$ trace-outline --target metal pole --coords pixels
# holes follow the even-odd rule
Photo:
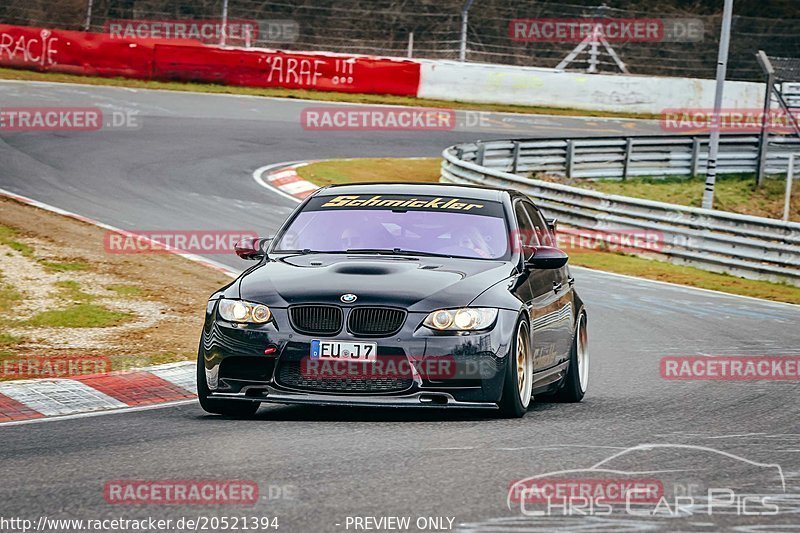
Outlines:
[[[408,59],[413,57],[414,37],[414,33],[410,31],[409,36],[407,54]]]
[[[784,221],[789,221],[790,217],[790,208],[791,198],[793,183],[793,178],[795,157],[798,157],[799,154],[790,154],[787,175],[786,190],[784,211],[783,218]]]
[[[222,15],[222,33],[220,39],[220,45],[225,47],[227,36],[228,14],[228,0],[223,0]]]
[[[762,122],[759,141],[758,164],[756,180],[757,187],[761,186],[764,178],[769,138],[768,125],[770,121],[769,113],[770,114],[773,89],[775,82],[775,72],[768,57],[763,50],[759,50],[756,56],[759,63],[767,75],[766,94],[764,104]]]
[[[87,4],[87,8],[86,17],[84,25],[84,31],[90,31],[91,25],[92,14],[93,4],[93,0],[88,0]]]
[[[244,24],[243,27],[244,32],[245,36],[245,47],[249,49],[252,45],[252,33],[251,26],[248,24]]]
[[[461,33],[460,46],[459,59],[462,63],[466,61],[467,44],[468,20],[468,13],[474,0],[467,0],[461,13],[462,19]]]
[[[720,128],[719,117],[722,106],[724,85],[726,76],[733,8],[733,0],[725,0],[717,66],[716,89],[708,161],[708,167],[702,203],[702,208],[713,209],[715,184],[716,178],[720,136]]]
[[[592,34],[592,38],[589,56],[590,56],[589,62],[588,73],[597,73],[597,66],[599,63],[598,56],[599,58],[599,45],[600,37],[602,33],[601,25],[597,24],[594,28]]]

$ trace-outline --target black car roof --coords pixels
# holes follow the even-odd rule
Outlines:
[[[317,191],[313,196],[326,196],[356,194],[391,194],[437,196],[454,196],[469,199],[476,199],[490,201],[501,201],[507,195],[520,194],[515,191],[476,186],[466,185],[435,183],[413,183],[380,182],[376,183],[366,183],[335,185],[325,187]]]

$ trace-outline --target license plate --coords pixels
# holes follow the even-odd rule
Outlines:
[[[369,362],[377,360],[377,343],[358,343],[327,341],[312,340],[311,345],[311,359],[342,361],[340,360]]]

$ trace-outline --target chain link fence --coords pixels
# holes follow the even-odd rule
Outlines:
[[[151,22],[163,21],[222,20],[224,7],[229,21],[256,21],[261,30],[231,44],[300,50],[320,50],[406,57],[411,51],[412,57],[458,60],[461,41],[463,0],[280,0],[4,0],[0,6],[0,23],[40,26],[74,30],[107,31],[111,22],[133,20]],[[609,7],[596,0],[513,2],[506,0],[475,0],[470,9],[466,35],[467,61],[554,68],[577,47],[580,40],[552,39],[548,41],[524,42],[513,39],[512,21],[523,19],[595,20],[604,19],[646,20],[692,20],[702,28],[700,37],[683,41],[609,42],[612,54],[602,45],[591,59],[591,45],[565,68],[587,71],[588,62],[593,61],[597,72],[620,72],[619,63],[612,58],[615,53],[631,74],[710,78],[714,77],[721,18],[721,3],[709,0],[627,1],[608,1]],[[800,0],[763,0],[739,5],[733,23],[729,79],[763,81],[763,75],[753,55],[760,48],[772,56],[800,57]],[[292,36],[281,35],[279,24],[270,28],[269,21],[288,21],[294,24]]]

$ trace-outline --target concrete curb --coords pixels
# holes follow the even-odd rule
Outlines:
[[[98,411],[122,409],[191,399],[196,397],[195,374],[196,365],[192,362],[179,362],[134,370],[56,379],[41,379],[0,382],[0,424],[47,417],[53,417]]]
[[[305,161],[307,162],[296,163],[271,171],[267,171],[262,177],[266,184],[290,196],[299,201],[304,199],[318,189],[318,186],[301,178],[297,173],[297,169],[314,162],[312,161]]]

